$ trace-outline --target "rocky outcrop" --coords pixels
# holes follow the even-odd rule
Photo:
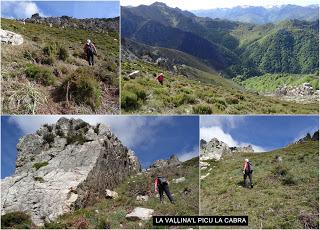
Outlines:
[[[4,43],[12,45],[19,45],[23,44],[24,41],[22,36],[13,32],[6,30],[0,29],[0,33],[1,43]]]
[[[310,83],[303,83],[302,85],[298,86],[283,86],[278,88],[275,93],[276,93],[277,96],[308,96],[312,95],[317,91],[315,91]]]
[[[231,154],[231,151],[228,145],[223,142],[218,140],[217,138],[214,138],[208,142],[203,141],[205,140],[200,141],[202,148],[201,146],[200,153],[200,160],[212,160],[212,159],[216,160],[220,160],[220,159],[223,155],[230,154]]]
[[[67,16],[55,17],[42,17],[38,14],[34,14],[31,18],[26,19],[23,21],[27,23],[46,24],[51,27],[53,27],[51,26],[63,28],[80,29],[94,31],[101,33],[105,33],[115,31],[119,32],[119,17],[113,18],[94,18],[78,19]]]
[[[38,225],[42,225],[46,221],[51,221],[56,219],[60,215],[88,205],[99,199],[105,198],[106,189],[112,189],[131,175],[138,173],[141,169],[139,161],[133,151],[124,146],[118,138],[112,134],[109,128],[102,124],[92,126],[81,120],[61,118],[56,124],[50,125],[43,125],[36,133],[27,135],[21,138],[17,146],[17,151],[16,170],[14,175],[6,178],[1,181],[1,212],[4,214],[15,211],[23,211],[29,214],[33,222]]]
[[[153,163],[150,167],[150,169],[157,168],[159,168],[171,166],[177,166],[181,164],[181,160],[180,162],[179,159],[174,155],[173,155],[169,158],[171,159],[165,160],[158,160]]]
[[[295,142],[295,144],[306,143],[304,142],[311,141],[319,141],[319,130],[317,131],[312,135],[309,133],[307,133],[305,137],[302,138]]]
[[[253,147],[250,145],[246,146],[240,147],[230,147],[231,152],[234,153],[244,152],[249,153],[253,153],[254,151]]]

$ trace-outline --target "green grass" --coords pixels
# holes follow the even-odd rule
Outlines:
[[[319,141],[312,141],[304,144],[298,144],[270,152],[260,154],[254,153],[242,153],[227,157],[220,161],[216,162],[210,161],[212,170],[210,175],[201,181],[200,204],[202,215],[249,215],[249,228],[279,228],[283,229],[290,228],[319,228],[319,164]],[[249,158],[253,163],[254,167],[253,178],[254,189],[251,189],[242,187],[243,181],[243,176],[241,171],[242,163],[245,158]],[[282,163],[275,160],[276,156],[282,156]],[[205,175],[208,171],[201,171]]]
[[[119,194],[119,198],[114,200],[103,200],[92,206],[77,210],[72,213],[66,214],[60,217],[54,222],[45,224],[47,228],[75,228],[78,219],[84,218],[88,224],[88,228],[100,228],[104,227],[113,228],[154,228],[152,224],[152,219],[148,221],[129,221],[124,217],[136,207],[150,208],[155,210],[154,215],[198,215],[199,209],[199,178],[198,157],[185,162],[178,169],[177,166],[166,168],[160,171],[145,173],[131,177],[114,189]],[[169,180],[169,186],[172,193],[176,200],[176,204],[173,206],[165,196],[165,203],[161,204],[155,194],[153,184],[155,177],[160,174],[164,176]],[[149,195],[149,200],[145,202],[136,201],[136,195],[141,194]],[[185,177],[187,181],[176,184],[170,181],[180,177]],[[192,191],[184,193],[186,189]],[[140,222],[142,225],[138,226]]]
[[[1,67],[2,69],[3,84],[8,86],[2,88],[3,99],[2,103],[3,113],[10,114],[28,114],[32,113],[53,114],[71,113],[90,114],[95,113],[102,114],[119,112],[119,97],[118,95],[119,83],[118,73],[119,69],[119,35],[117,32],[101,33],[87,30],[75,29],[66,29],[55,27],[50,27],[46,25],[29,23],[23,24],[14,20],[2,19],[1,23],[2,29],[8,30],[22,35],[24,39],[24,43],[18,46],[14,46],[3,44],[1,49],[2,59]],[[81,75],[78,69],[89,68],[83,50],[83,45],[89,37],[94,42],[97,48],[96,62],[95,66],[90,68],[90,77],[94,78],[89,85],[83,85],[91,89],[94,84],[95,99],[92,99],[92,94],[88,95],[82,95],[82,104],[78,103],[77,96],[68,99],[66,93],[62,94],[60,91],[61,86],[66,80],[75,75]],[[27,83],[34,83],[35,90],[44,95],[42,96],[48,100],[44,103],[38,103],[34,108],[31,96],[27,95],[22,103],[20,98],[16,98],[16,94]],[[21,104],[31,104],[29,106],[21,106]],[[32,110],[27,108],[33,106]],[[14,81],[15,85],[10,83]]]
[[[46,161],[42,162],[40,162],[34,163],[32,167],[36,169],[37,170],[41,169],[40,168],[48,165],[48,162]]]
[[[177,75],[162,69],[155,65],[139,61],[137,62],[122,62],[122,68],[121,95],[122,113],[131,114],[199,114],[280,114],[305,114],[318,113],[318,104],[314,102],[306,104],[301,104],[283,101],[273,97],[266,97],[243,89],[235,83],[220,76],[201,71],[190,67],[185,67],[181,75]],[[153,77],[153,73],[159,73],[163,72],[165,76],[164,85],[160,85]],[[141,75],[133,79],[128,80],[126,76],[135,70],[139,70]]]
[[[12,212],[1,216],[1,227],[2,229],[6,228],[15,229],[27,229],[31,228],[31,221],[30,216],[29,216],[23,212]]]
[[[309,74],[310,75],[288,74],[267,74],[262,76],[250,78],[239,82],[242,86],[248,90],[255,91],[261,93],[271,93],[275,92],[278,87],[281,87],[285,85],[288,86],[299,86],[306,82],[311,84],[314,89],[319,89],[319,78],[317,75],[313,75]]]

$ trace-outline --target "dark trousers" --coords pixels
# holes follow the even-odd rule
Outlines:
[[[93,67],[94,63],[94,54],[92,53],[87,53],[87,60],[90,66],[91,64]]]
[[[248,176],[249,178],[251,187],[253,185],[252,182],[252,172],[245,172],[244,177],[244,187],[248,187],[247,186],[246,180]]]
[[[161,203],[162,202],[164,197],[164,191],[172,204],[173,202],[174,204],[174,199],[169,189],[169,187],[167,183],[163,183],[165,184],[159,184],[158,186],[158,190],[160,198]]]

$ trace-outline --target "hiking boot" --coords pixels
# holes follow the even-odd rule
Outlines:
[[[253,188],[253,185],[251,185],[251,188]]]

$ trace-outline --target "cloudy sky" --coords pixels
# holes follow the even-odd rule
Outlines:
[[[304,5],[319,4],[318,0],[273,0],[224,0],[226,1],[220,0],[157,0],[158,2],[162,2],[166,4],[171,7],[177,7],[184,10],[212,9],[217,8],[231,8],[237,6],[263,6],[268,7],[276,5],[292,4],[299,5]],[[155,0],[121,0],[121,5],[126,6],[137,6],[142,4],[149,5],[157,1]]]
[[[317,130],[319,129],[319,121],[317,116],[202,116],[200,119],[200,138],[209,141],[214,137],[228,144],[230,147],[235,146],[243,146],[251,144],[256,152],[263,152],[283,147],[305,136],[308,132],[313,134]]]
[[[199,119],[195,116],[183,117],[185,116],[151,116],[147,117],[143,116],[63,116],[70,118],[80,118],[93,125],[99,123],[103,123],[109,126],[115,135],[127,146],[133,150],[139,158],[144,168],[158,159],[168,159],[172,154],[176,154],[180,160],[184,161],[192,158],[198,155],[199,131]],[[1,149],[1,179],[15,172],[16,146],[20,137],[26,134],[34,133],[42,125],[46,123],[50,124],[55,122],[62,116],[2,116],[1,120],[2,124],[1,129],[2,133],[1,140],[2,144]]]
[[[119,16],[120,10],[119,11],[120,1],[106,1],[1,1],[1,17],[8,18],[15,18],[19,19],[28,18],[35,13],[40,13],[41,16],[71,16],[75,18],[109,18]]]

